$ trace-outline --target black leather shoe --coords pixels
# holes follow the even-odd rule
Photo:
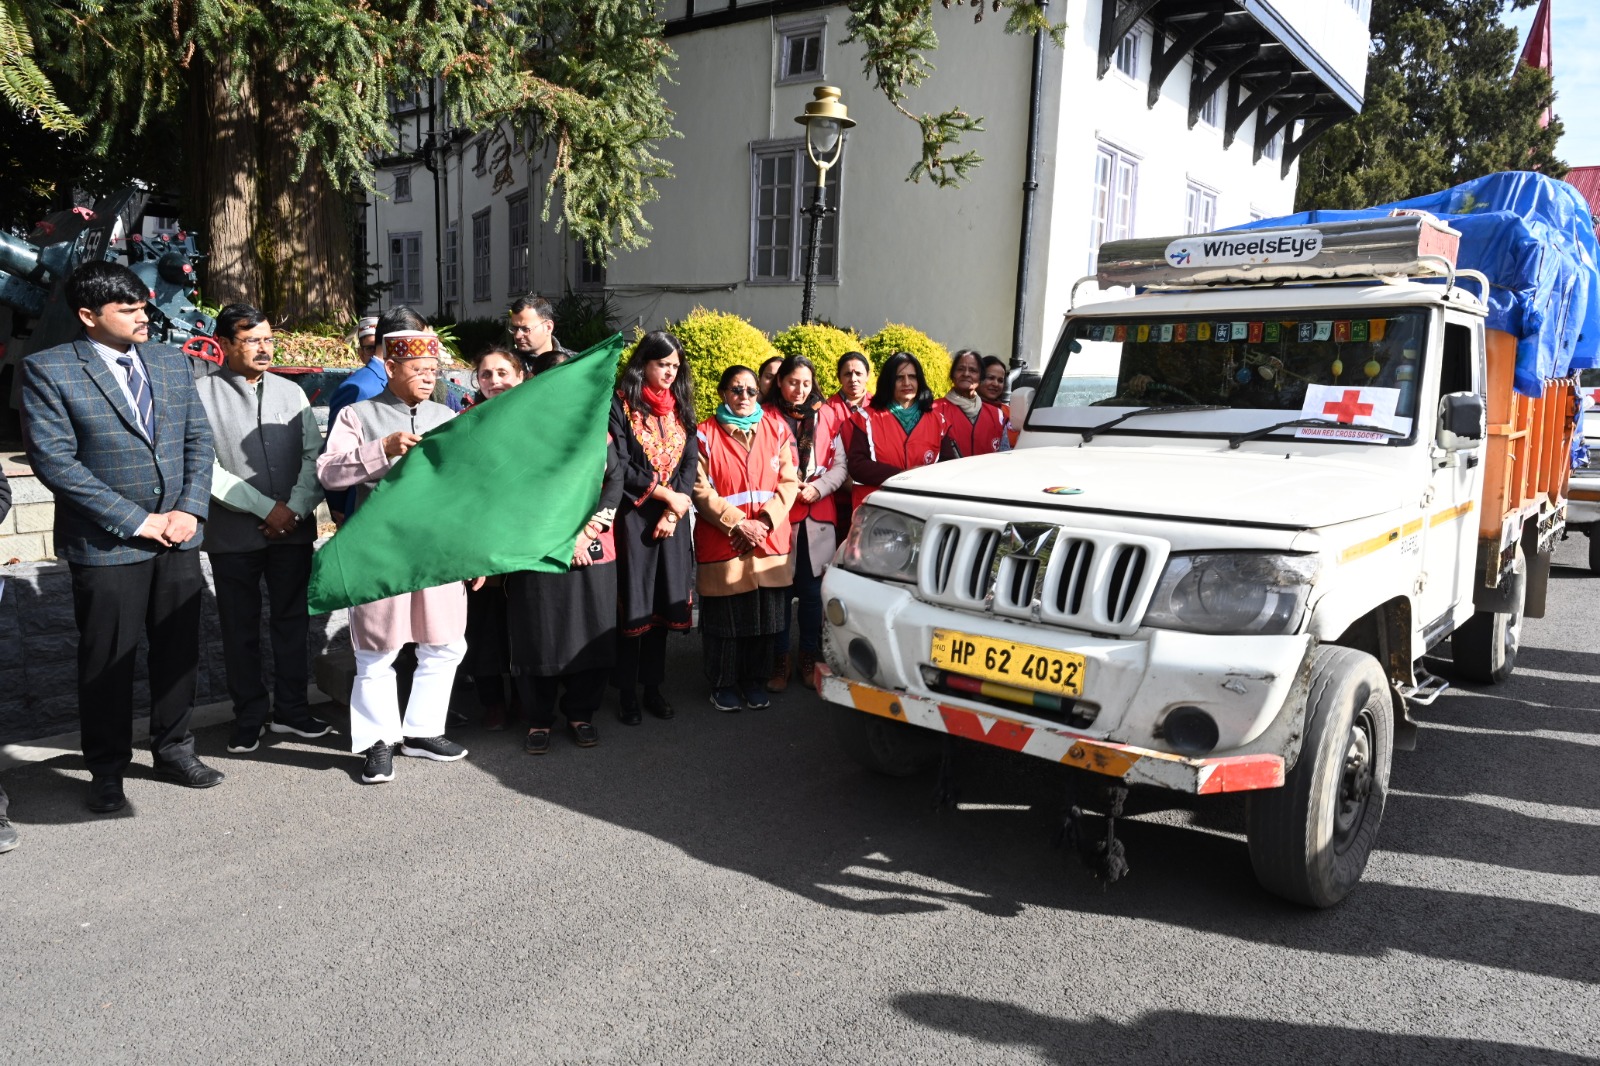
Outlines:
[[[225,776],[222,772],[206,766],[199,758],[193,755],[186,755],[170,761],[157,761],[154,768],[157,775],[163,778],[191,788],[209,788],[221,783]]]
[[[88,806],[91,812],[99,814],[113,813],[122,809],[127,805],[121,777],[112,776],[95,776],[91,782]]]
[[[664,720],[672,719],[675,715],[675,711],[672,705],[664,696],[660,689],[655,687],[644,688],[643,707],[656,718]]]

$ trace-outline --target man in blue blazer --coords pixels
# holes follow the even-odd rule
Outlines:
[[[78,696],[84,758],[92,777],[89,809],[100,814],[125,807],[122,778],[132,759],[133,694],[136,652],[141,632],[148,636],[151,747],[158,775],[192,788],[211,787],[224,777],[195,757],[190,721],[196,682],[202,588],[197,529],[208,513],[213,448],[207,418],[195,388],[188,357],[174,347],[148,342],[147,289],[134,272],[116,263],[82,264],[67,280],[65,297],[84,328],[74,341],[28,355],[23,361],[21,404],[25,446],[35,472],[56,497],[55,552],[69,564],[78,632]]]

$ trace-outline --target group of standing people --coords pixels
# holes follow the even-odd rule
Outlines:
[[[349,612],[356,673],[351,699],[351,749],[364,755],[363,782],[393,780],[395,752],[446,762],[468,752],[444,734],[458,666],[474,679],[488,728],[504,728],[519,704],[530,754],[546,753],[559,714],[580,748],[598,743],[594,721],[609,685],[618,688],[618,719],[627,726],[676,714],[664,691],[669,633],[689,631],[697,604],[711,704],[724,712],[764,708],[789,682],[796,649],[801,683],[812,687],[822,648],[821,577],[855,506],[894,473],[941,459],[1009,448],[1004,365],[965,350],[954,357],[951,394],[934,400],[916,358],[899,352],[885,364],[873,393],[868,359],[855,351],[838,360],[839,393],[819,396],[814,365],[799,355],[777,363],[765,388],[752,367],[724,372],[713,417],[696,420],[691,367],[675,336],[653,331],[636,344],[611,402],[605,470],[567,572],[500,574],[360,605]],[[216,319],[222,365],[209,366],[148,338],[147,293],[136,274],[117,264],[80,266],[65,289],[83,331],[75,340],[24,359],[21,390],[25,446],[36,473],[57,498],[55,552],[69,564],[79,635],[79,704],[91,810],[108,814],[126,805],[121,781],[132,756],[134,655],[141,636],[148,637],[152,747],[157,775],[196,789],[220,784],[224,775],[197,758],[189,726],[198,662],[202,548],[212,564],[234,720],[228,751],[253,752],[266,731],[318,738],[331,729],[307,709],[307,592],[320,498],[342,524],[397,462],[455,411],[436,400],[443,350],[423,319],[403,306],[360,323],[357,340],[368,361],[333,393],[325,442],[302,390],[270,372],[275,341],[265,315],[246,304],[229,305]],[[550,304],[530,296],[510,308],[510,345],[491,347],[474,360],[479,405],[574,357],[557,342]],[[268,688],[259,636],[264,585],[273,665]],[[0,851],[14,842],[0,795]]]

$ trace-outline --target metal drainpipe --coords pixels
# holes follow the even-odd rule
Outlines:
[[[1034,34],[1028,124],[1028,131],[1021,217],[1012,345],[1010,364],[1013,369],[1026,367],[1028,363],[1023,351],[1026,308],[1029,291],[1033,216],[1037,187],[1037,160],[1044,62],[1045,30],[1039,29]],[[1040,0],[1039,7],[1042,15],[1048,10],[1048,0]]]
[[[440,170],[436,137],[437,83],[430,80],[429,128],[426,143],[426,165],[433,178],[433,200],[435,231],[436,269],[436,316],[443,316],[445,312],[443,273],[443,254],[441,208]]]

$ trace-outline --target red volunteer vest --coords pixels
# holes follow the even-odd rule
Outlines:
[[[1001,438],[1006,434],[1006,420],[1000,408],[992,404],[982,402],[977,420],[972,422],[960,407],[946,399],[935,400],[935,408],[944,416],[949,434],[960,456],[965,457],[999,452]]]
[[[794,437],[779,415],[766,411],[758,425],[749,449],[728,433],[713,416],[696,427],[700,449],[713,492],[751,518],[761,514],[765,503],[774,497],[783,454],[794,449]],[[694,537],[696,559],[703,564],[727,561],[739,555],[727,533],[716,523],[702,519],[695,522]],[[765,542],[755,550],[757,555],[782,556],[789,554],[791,543],[791,527],[787,518],[780,518]]]
[[[936,407],[924,414],[908,436],[896,416],[889,411],[867,406],[855,418],[856,432],[866,432],[872,459],[906,470],[931,465],[939,460],[946,429],[944,419]],[[877,487],[856,484],[853,489],[853,502],[858,507]]]
[[[812,453],[816,477],[831,468],[834,442],[847,418],[844,405],[825,402],[816,411],[816,425]],[[838,515],[837,502],[832,493],[811,504],[801,502],[798,497],[790,513],[790,526],[797,528],[800,522],[809,517],[825,523],[835,523]],[[798,442],[794,441],[794,460],[798,467]]]

